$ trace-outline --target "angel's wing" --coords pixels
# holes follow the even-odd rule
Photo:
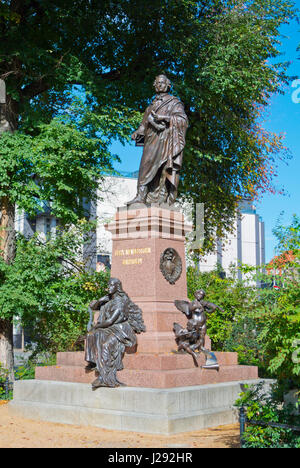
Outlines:
[[[175,300],[174,303],[177,309],[182,312],[188,317],[190,314],[189,306],[189,302],[188,301],[180,300]]]

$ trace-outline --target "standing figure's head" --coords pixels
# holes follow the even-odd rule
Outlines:
[[[112,295],[116,293],[117,292],[123,292],[122,284],[120,280],[116,278],[112,278],[109,280],[108,287],[108,291],[109,295]]]
[[[156,93],[165,93],[169,91],[171,87],[171,83],[169,79],[163,74],[161,74],[156,77],[153,84],[155,89]]]
[[[205,291],[202,289],[198,290],[197,290],[194,295],[195,295],[195,298],[199,301],[203,299],[204,299],[205,295]]]

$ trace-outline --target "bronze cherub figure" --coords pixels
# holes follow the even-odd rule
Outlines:
[[[205,293],[202,289],[195,292],[195,300],[191,302],[180,300],[175,300],[174,303],[177,309],[184,313],[187,316],[188,320],[186,328],[183,328],[179,323],[174,323],[173,330],[175,334],[175,339],[178,346],[178,353],[183,351],[192,355],[195,364],[198,368],[197,358],[200,352],[204,353],[206,357],[206,362],[203,368],[208,368],[219,369],[219,365],[216,357],[214,353],[205,348],[205,338],[207,330],[207,318],[206,314],[214,312],[217,308],[222,311],[224,310],[218,306],[204,300]]]

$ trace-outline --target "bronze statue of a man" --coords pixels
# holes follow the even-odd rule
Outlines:
[[[146,110],[141,124],[137,130],[133,133],[132,138],[138,144],[144,146],[139,172],[137,191],[136,197],[127,204],[129,205],[135,203],[167,203],[171,205],[176,201],[179,178],[179,173],[182,163],[186,132],[188,125],[188,120],[183,105],[179,99],[169,94],[171,84],[169,79],[164,75],[160,75],[155,78],[154,84],[156,96]]]

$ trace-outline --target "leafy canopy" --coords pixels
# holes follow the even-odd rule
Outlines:
[[[75,226],[66,226],[63,230],[57,229],[56,235],[48,238],[42,238],[39,234],[29,239],[18,236],[15,260],[11,265],[6,265],[2,259],[0,266],[0,317],[8,320],[17,319],[28,332],[34,345],[34,353],[44,352],[55,353],[59,351],[68,351],[80,349],[84,345],[79,340],[80,336],[86,333],[86,327],[89,320],[88,305],[92,299],[103,296],[106,290],[109,274],[105,272],[88,271],[87,264],[96,253],[93,248],[93,238],[91,234],[96,226],[85,221],[81,221]],[[90,256],[81,257],[83,250],[88,251]]]
[[[11,134],[6,132],[1,136],[0,159],[0,197],[8,197],[10,201],[33,216],[39,211],[43,211],[45,204],[50,205],[53,214],[65,222],[74,222],[86,215],[83,201],[96,199],[97,194],[97,188],[104,174],[110,174],[113,170],[113,161],[118,156],[113,156],[109,149],[112,139],[117,137],[124,142],[126,138],[125,132],[129,133],[136,114],[124,108],[117,111],[107,108],[102,110],[101,115],[94,113],[92,107],[76,98],[63,112],[48,123],[42,123],[31,132],[18,131]]]
[[[13,127],[28,132],[42,123],[48,124],[67,100],[66,92],[71,91],[74,84],[83,86],[93,98],[95,114],[101,115],[104,109],[115,109],[112,118],[124,108],[142,111],[153,93],[152,82],[156,74],[165,72],[174,84],[173,92],[184,101],[190,124],[187,141],[180,194],[205,203],[207,247],[211,247],[210,241],[216,226],[219,235],[231,225],[238,198],[245,196],[255,196],[265,190],[273,190],[272,179],[276,172],[276,158],[279,153],[284,156],[283,137],[263,130],[261,117],[271,95],[280,92],[288,81],[287,64],[279,58],[280,27],[296,16],[294,2],[286,0],[215,0],[203,1],[181,0],[154,0],[150,3],[142,0],[97,0],[47,0],[40,2],[33,0],[2,0],[0,14],[0,27],[2,39],[0,46],[0,77],[6,81],[8,93],[7,116]],[[70,184],[62,178],[66,189]]]

